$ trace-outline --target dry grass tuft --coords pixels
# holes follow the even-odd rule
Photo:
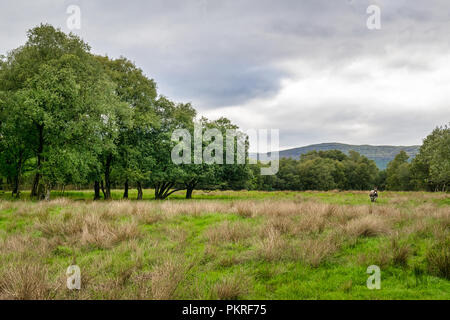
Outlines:
[[[389,253],[385,248],[381,248],[379,251],[359,254],[357,260],[359,264],[366,267],[372,265],[376,265],[380,267],[384,267],[390,265],[392,260],[392,256]]]
[[[301,217],[299,222],[297,222],[294,226],[294,234],[313,233],[322,233],[325,229],[327,222],[326,218],[324,216],[317,214],[309,214]]]
[[[205,247],[203,255],[201,261],[201,263],[206,263],[213,260],[217,258],[217,252],[216,247],[212,246],[211,244],[207,244]]]
[[[426,258],[427,263],[429,272],[434,275],[440,277],[450,280],[450,241],[447,239],[446,241],[442,241],[435,244],[427,253]]]
[[[54,241],[50,241],[46,239],[33,237],[29,234],[14,234],[4,238],[0,238],[0,254],[11,254],[23,256],[36,256],[40,257],[44,256],[54,248],[58,244]]]
[[[400,244],[398,240],[394,238],[391,242],[391,247],[392,257],[392,261],[394,265],[405,267],[407,266],[409,257],[411,253],[411,250],[409,246],[404,244]]]
[[[281,233],[282,234],[291,234],[294,226],[294,223],[290,217],[288,216],[282,216],[280,217],[272,217],[268,218],[267,224],[263,226],[263,230],[269,230],[274,229]]]
[[[182,259],[178,257],[168,257],[163,258],[151,271],[145,272],[136,272],[125,274],[126,280],[130,279],[137,289],[136,296],[139,299],[170,300],[175,299],[176,297],[175,293],[180,284],[184,280],[187,270],[186,265]]]
[[[247,293],[247,283],[243,280],[241,276],[234,276],[232,277],[228,277],[224,278],[214,285],[212,289],[212,298],[220,300],[237,300],[241,298]]]
[[[225,242],[237,243],[246,239],[252,236],[252,232],[251,227],[247,224],[243,222],[232,222],[226,221],[216,226],[213,226],[205,232],[206,237],[211,244],[217,244]]]
[[[179,226],[167,226],[162,229],[166,232],[165,233],[170,240],[175,242],[179,245],[183,247],[187,244],[186,241],[188,234],[186,230]]]
[[[101,248],[108,248],[122,241],[138,239],[141,235],[138,224],[134,219],[130,221],[120,222],[110,221],[110,214],[95,214],[97,213],[84,214],[78,213],[74,214],[67,212],[59,216],[53,217],[44,223],[38,221],[35,225],[35,229],[42,232],[43,235],[48,238],[57,238],[63,241],[67,241],[71,244],[92,245]]]
[[[8,268],[0,277],[0,299],[17,300],[44,300],[50,298],[51,287],[49,285],[46,272],[42,266],[35,264],[29,264],[28,263]]]
[[[160,222],[164,221],[165,217],[161,214],[160,213],[156,213],[146,212],[147,213],[137,214],[136,215],[137,219],[140,224],[151,225]]]
[[[234,203],[233,202],[233,207],[237,214],[242,217],[248,218],[253,217],[256,213],[256,205],[253,203],[245,201],[239,201]]]
[[[279,231],[272,227],[265,230],[265,236],[262,240],[257,243],[258,248],[257,251],[257,255],[262,259],[268,261],[273,261],[281,259],[286,253],[290,248],[288,242],[284,239],[282,237]]]
[[[358,219],[352,220],[347,224],[345,228],[347,233],[352,236],[361,237],[372,237],[384,234],[388,234],[390,229],[382,219],[375,216],[365,216]]]
[[[377,251],[366,253],[360,254],[358,260],[359,260],[359,264],[367,266],[372,265],[377,265],[381,267],[391,265],[403,267],[408,267],[408,261],[412,253],[412,250],[410,246],[400,241],[397,236],[391,238],[390,244],[380,246]]]
[[[300,259],[305,262],[309,265],[313,267],[317,267],[328,260],[338,249],[338,245],[334,239],[330,237],[323,239],[312,239],[304,241],[301,244],[299,250]]]
[[[242,262],[242,259],[234,255],[232,256],[227,256],[222,258],[218,261],[218,265],[226,268],[231,267],[238,264]]]
[[[180,283],[185,277],[185,265],[178,260],[174,259],[168,259],[162,263],[154,268],[150,274],[151,286],[151,290],[152,298],[158,300],[166,300],[173,299],[175,292],[178,287]]]
[[[82,227],[82,231],[80,241],[81,245],[93,245],[99,248],[109,248],[116,244],[120,243],[122,241],[135,239],[140,236],[140,232],[138,225],[135,221],[131,221],[113,225],[106,223],[96,216],[94,215],[89,215],[85,220]]]

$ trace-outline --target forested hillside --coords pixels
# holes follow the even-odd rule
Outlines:
[[[323,143],[321,144],[317,144],[296,148],[280,151],[280,158],[288,158],[299,159],[301,155],[305,154],[311,151],[321,151],[338,150],[348,155],[351,150],[355,151],[371,160],[374,160],[379,169],[386,169],[388,163],[393,160],[400,151],[405,151],[411,161],[418,153],[420,146],[383,146],[361,145],[353,145],[338,143]],[[251,154],[252,158],[256,158],[256,154]]]

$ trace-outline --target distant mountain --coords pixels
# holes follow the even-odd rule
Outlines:
[[[318,144],[302,147],[280,151],[280,158],[290,158],[299,159],[301,155],[316,150],[316,151],[339,150],[347,154],[348,154],[350,150],[353,150],[376,162],[377,166],[381,169],[385,169],[387,165],[399,152],[403,150],[407,153],[411,160],[418,154],[420,146],[382,146],[360,145],[351,145],[339,143],[324,143],[322,144]],[[249,156],[254,159],[258,156],[253,153]]]

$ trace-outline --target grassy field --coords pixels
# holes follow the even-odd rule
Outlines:
[[[40,203],[13,199],[6,193],[0,195],[0,298],[7,299],[450,299],[450,195],[441,193],[382,192],[378,202],[371,205],[366,192],[196,192],[192,201],[183,200],[183,193],[176,193],[167,201],[149,201],[153,193],[146,189],[147,201],[120,201],[121,191],[113,191],[114,202],[92,202],[93,193],[89,191],[70,191],[63,194],[53,193],[53,201]],[[81,268],[82,286],[80,292],[66,289],[66,269],[72,263]],[[381,290],[369,290],[365,284],[369,275],[365,272],[370,264],[381,267]],[[22,193],[22,199],[28,199],[27,193]],[[130,198],[137,196],[130,191]]]

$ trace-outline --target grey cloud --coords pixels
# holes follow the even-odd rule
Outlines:
[[[93,48],[94,52],[115,57],[123,55],[134,61],[151,77],[157,81],[160,92],[178,101],[190,101],[202,112],[211,112],[220,107],[241,106],[246,109],[253,99],[273,99],[282,89],[282,81],[293,77],[306,79],[324,69],[333,70],[367,57],[373,57],[393,72],[404,70],[427,73],[433,71],[433,58],[450,54],[449,16],[450,4],[447,0],[422,1],[418,0],[303,0],[249,0],[245,1],[203,0],[146,0],[124,1],[89,0],[67,0],[59,2],[48,0],[27,1],[23,0],[8,1],[0,0],[0,39],[3,53],[24,43],[26,30],[42,22],[48,22],[68,31],[65,25],[67,5],[78,4],[82,10],[82,29],[78,32]],[[360,122],[368,126],[374,132],[384,132],[400,121],[405,128],[390,136],[401,141],[415,141],[448,113],[443,105],[435,114],[427,115],[425,110],[418,116],[389,113],[388,119],[378,114],[368,122],[366,111],[359,105],[352,106],[340,101],[308,109],[307,117],[294,106],[275,106],[273,112],[267,115],[267,121],[287,130],[286,136],[282,135],[282,145],[295,145],[295,136],[318,142],[352,139],[356,131],[347,128],[352,124]],[[371,4],[379,4],[382,11],[382,30],[372,32],[366,28],[366,7]],[[308,71],[286,67],[289,62],[299,60],[310,66]],[[349,72],[346,77],[356,82],[369,79],[370,75]],[[397,50],[414,53],[409,57],[391,55]],[[250,124],[236,116],[232,121]],[[291,112],[299,112],[303,117],[293,116]],[[325,129],[324,123],[336,122]],[[415,130],[422,126],[428,129]],[[301,127],[308,127],[308,132]]]
[[[298,109],[289,111],[289,116],[285,113],[271,116],[271,127],[280,129],[280,146],[293,147],[325,142],[338,142],[356,144],[366,144],[387,145],[391,144],[408,145],[420,144],[424,138],[437,126],[447,124],[450,118],[450,109],[426,110],[402,112],[394,108],[389,112],[379,112],[375,109],[349,105],[341,106],[335,105],[324,105],[305,112]]]

